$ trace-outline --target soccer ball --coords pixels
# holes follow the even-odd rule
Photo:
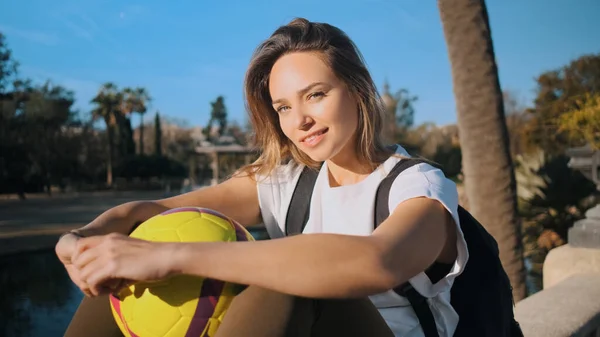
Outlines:
[[[179,275],[165,280],[154,282],[142,282],[134,284],[109,297],[112,312],[116,322],[123,334],[128,337],[214,336],[233,298],[243,290],[244,286],[216,280],[186,275]],[[152,241],[169,242],[211,242],[254,241],[252,235],[243,227],[231,219],[215,211],[203,208],[185,207],[170,210],[149,219],[143,223],[131,233],[131,237]]]

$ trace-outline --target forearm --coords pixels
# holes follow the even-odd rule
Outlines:
[[[116,232],[124,234],[128,234],[136,223],[141,223],[155,215],[159,214],[164,211],[168,210],[168,208],[152,201],[133,201],[111,208],[103,213],[87,225],[75,231],[85,236],[102,235]]]
[[[281,292],[299,296],[318,298],[338,298],[361,297],[381,292],[389,289],[393,277],[385,270],[380,253],[370,237],[324,234],[308,234],[277,240],[250,242],[220,243],[189,243],[177,245],[173,257],[173,266],[176,273],[198,275],[232,282],[259,286]]]

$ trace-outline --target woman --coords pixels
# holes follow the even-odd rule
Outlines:
[[[157,280],[178,274],[190,274],[250,285],[233,303],[219,330],[219,336],[423,336],[422,328],[407,300],[390,290],[407,281],[419,292],[428,298],[440,336],[451,336],[459,320],[450,304],[450,291],[454,278],[462,272],[468,257],[465,241],[458,225],[456,186],[441,171],[427,164],[418,164],[400,174],[392,185],[389,201],[390,216],[374,231],[372,206],[378,184],[397,162],[408,155],[400,145],[393,151],[382,143],[383,109],[373,81],[356,47],[344,33],[333,26],[297,19],[278,29],[256,50],[246,75],[245,90],[247,105],[261,151],[259,159],[221,184],[163,200],[127,203],[109,210],[86,226],[62,237],[55,248],[75,284],[88,296],[94,298],[115,290],[124,280],[139,281]],[[286,211],[299,174],[305,165],[320,168],[311,201],[311,216],[302,235],[267,241],[230,243],[153,243],[130,238],[126,235],[134,225],[170,208],[196,206],[214,209],[231,217],[246,226],[273,221],[283,229]],[[106,305],[84,301],[73,321],[70,331],[110,315]],[[433,284],[424,271],[434,263],[448,266],[446,275]]]

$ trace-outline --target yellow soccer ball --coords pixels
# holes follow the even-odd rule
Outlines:
[[[113,315],[122,333],[128,337],[167,337],[214,336],[233,298],[243,290],[244,286],[216,280],[186,275],[180,275],[159,282],[139,283],[134,284],[109,297]],[[170,210],[149,219],[143,223],[131,233],[131,237],[152,241],[167,242],[217,242],[254,241],[253,237],[245,228],[224,215],[212,210],[193,207],[184,207]]]

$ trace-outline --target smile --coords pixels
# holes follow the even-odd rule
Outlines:
[[[300,142],[303,143],[308,146],[314,146],[318,144],[323,138],[326,133],[328,132],[328,128],[324,128],[324,129],[319,130],[310,134],[303,138],[302,138]]]

